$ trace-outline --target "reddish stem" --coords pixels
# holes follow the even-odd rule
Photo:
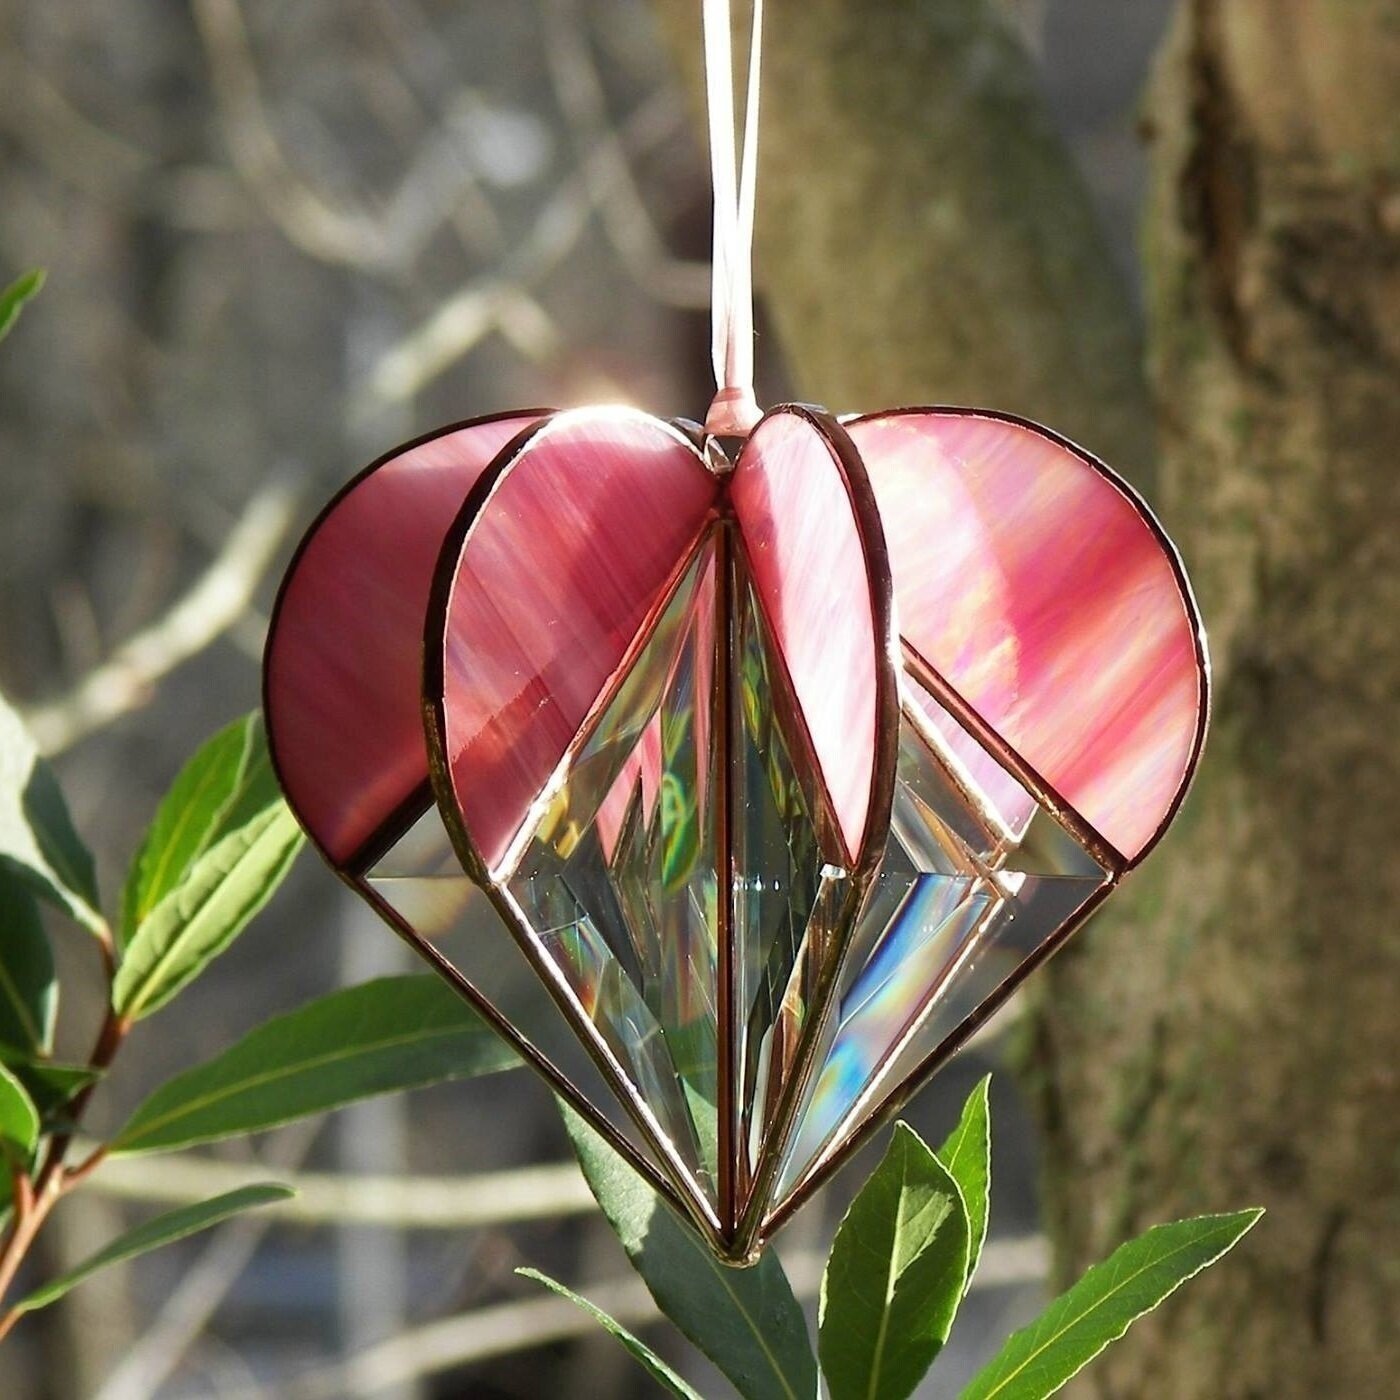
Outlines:
[[[13,1187],[13,1222],[0,1250],[0,1299],[6,1294],[50,1212],[67,1190],[94,1169],[105,1155],[106,1149],[100,1147],[74,1169],[66,1168],[64,1158],[96,1086],[95,1080],[77,1093],[69,1108],[70,1126],[50,1139],[36,1174],[31,1176],[20,1168],[15,1171]],[[87,1063],[91,1070],[102,1072],[110,1065],[133,1023],[109,1008]],[[110,929],[105,924],[97,933],[109,995],[116,971],[116,952]],[[0,1341],[6,1336],[22,1314],[13,1307],[0,1314]]]

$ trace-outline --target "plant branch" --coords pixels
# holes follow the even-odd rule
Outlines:
[[[549,1296],[503,1303],[408,1330],[338,1362],[277,1381],[271,1392],[281,1400],[331,1400],[342,1395],[371,1393],[461,1366],[593,1333],[598,1324],[567,1300]],[[978,1289],[1039,1282],[1047,1276],[1048,1252],[1042,1236],[990,1242],[971,1286]],[[662,1319],[642,1280],[628,1275],[579,1287],[579,1292],[627,1327],[643,1327]],[[817,1250],[785,1254],[786,1271],[799,1298],[816,1295],[825,1261]],[[225,1400],[257,1400],[270,1392],[256,1387],[226,1393]]]
[[[589,1213],[597,1208],[575,1164],[563,1163],[456,1177],[346,1175],[309,1171],[281,1177],[298,1195],[266,1206],[261,1216],[300,1224],[375,1225],[405,1229],[460,1230]],[[163,1157],[109,1157],[91,1180],[90,1190],[114,1198],[176,1205],[190,1203],[264,1179],[266,1171],[255,1165],[223,1161],[194,1153]]]
[[[629,164],[627,144],[609,118],[602,79],[589,51],[576,0],[545,0],[543,11],[546,56],[554,89],[604,230],[626,269],[644,290],[663,303],[689,309],[709,309],[711,293],[711,268],[707,262],[680,260],[668,251],[645,205]]]
[[[440,307],[377,358],[366,377],[364,389],[374,406],[400,403],[412,398],[500,326],[503,317],[520,310],[520,297],[557,267],[581,238],[598,199],[605,198],[615,187],[617,172],[601,166],[596,170],[575,171],[546,203],[518,251],[506,259],[501,271],[472,279],[441,303]],[[629,151],[647,150],[665,140],[682,126],[684,114],[669,93],[662,92],[644,101],[625,123],[620,137]]]
[[[280,476],[265,484],[251,497],[218,555],[191,588],[162,617],[124,642],[109,658],[81,679],[67,694],[29,709],[23,717],[43,752],[51,754],[65,749],[109,722],[147,703],[156,682],[182,663],[203,650],[232,625],[245,610],[290,527],[295,514],[296,492],[288,481]]]
[[[299,177],[286,159],[269,121],[244,19],[237,0],[193,0],[192,13],[208,59],[213,89],[233,164],[266,213],[294,245],[320,260],[363,268],[383,267],[390,260],[385,230],[365,212],[332,204]]]
[[[204,1334],[209,1321],[248,1264],[273,1221],[263,1210],[236,1218],[220,1226],[193,1265],[182,1276],[144,1332],[125,1353],[117,1367],[109,1374],[92,1400],[142,1400],[157,1393],[197,1339]],[[282,1180],[306,1158],[324,1119],[292,1123],[274,1134],[258,1165],[249,1164],[249,1171],[260,1180],[271,1174]],[[152,1163],[139,1164],[148,1170]]]
[[[75,1095],[68,1107],[69,1127],[49,1138],[38,1172],[32,1179],[24,1172],[17,1173],[13,1193],[14,1224],[0,1251],[0,1300],[5,1296],[52,1209],[73,1183],[65,1167],[65,1156],[97,1084],[95,1078]],[[95,931],[102,960],[109,1005],[87,1063],[92,1070],[103,1071],[111,1064],[133,1024],[110,1007],[110,992],[116,965],[115,944],[111,930],[104,920]],[[7,1335],[21,1314],[13,1306],[0,1315],[0,1341]]]
[[[24,1192],[17,1190],[14,1197],[14,1221],[0,1258],[0,1298],[8,1291],[21,1265],[58,1197],[58,1190],[56,1184],[41,1192],[36,1189]],[[0,1341],[4,1338],[12,1328],[20,1315],[14,1306],[0,1313]]]

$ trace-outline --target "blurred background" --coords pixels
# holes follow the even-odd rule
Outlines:
[[[622,398],[661,414],[701,415],[708,400],[709,187],[682,18],[635,0],[0,0],[0,282],[42,264],[49,283],[0,354],[0,684],[52,756],[111,889],[169,779],[200,740],[259,701],[259,656],[275,582],[300,531],[329,494],[367,460],[434,425],[509,406]],[[548,1092],[514,1075],[368,1105],[208,1157],[257,1158],[279,1179],[311,1173],[301,1201],[103,1275],[14,1334],[0,1361],[5,1400],[343,1396],[407,1399],[648,1395],[650,1382],[584,1318],[548,1307],[512,1269],[535,1263],[599,1299],[630,1295],[625,1258],[580,1187]],[[1148,183],[1142,88],[1175,6],[1168,0],[957,0],[947,63],[928,82],[932,108],[985,90],[1052,159],[1005,207],[1032,227],[1092,224],[1052,309],[1059,344],[1079,347],[1107,298],[1118,329],[1063,375],[1065,408],[1009,371],[1008,395],[1099,447],[1078,406],[1091,392],[1135,413],[1123,468],[1151,484],[1150,394],[1137,379],[1147,310],[1137,239]],[[1052,1230],[1069,1262],[1172,1210],[1095,1193],[1088,1225],[1071,1217],[1056,1055],[1079,1033],[1014,1008],[913,1106],[914,1126],[939,1138],[979,1073],[996,1068],[993,1240],[983,1278],[926,1395],[946,1395],[1049,1295]],[[318,991],[409,966],[397,943],[308,855],[285,892],[199,987],[141,1028],[93,1123],[112,1124],[157,1081]],[[802,230],[774,225],[847,151],[792,140],[802,6],[778,4],[772,26],[773,206],[761,238],[759,282],[772,274],[774,304],[760,325],[760,395],[828,396],[839,411],[904,397],[958,401],[966,387],[930,372],[865,402],[793,347],[804,323],[841,340],[792,294]],[[55,1216],[34,1266],[56,1270],[141,1213],[179,1198],[201,1167],[172,1157],[105,1174]],[[781,1253],[813,1308],[818,1256],[869,1160],[850,1168],[784,1235]],[[1204,207],[1227,258],[1240,256],[1264,193],[1227,164]],[[728,1392],[669,1327],[645,1323],[645,1336],[707,1395]],[[1292,1251],[1346,1250],[1308,1206],[1284,1220]],[[1115,1395],[1262,1394],[1220,1379],[1122,1385]],[[953,234],[969,260],[1002,256],[975,221],[996,216],[970,197]],[[1225,1209],[1269,1194],[1251,1159],[1202,1205]],[[1159,1110],[1132,1119],[1114,1096],[1096,1171]],[[65,981],[98,994],[88,946],[55,936]],[[324,1190],[323,1172],[380,1179],[368,1219],[360,1196]],[[970,333],[948,320],[948,287],[931,294],[924,338]],[[1179,507],[1194,488],[1167,446],[1160,498]],[[69,994],[64,1032],[79,1055],[94,1007]],[[1047,1140],[1062,1171],[1046,1217],[1037,1187]],[[1234,599],[1206,536],[1206,604]],[[1205,85],[1179,109],[1221,121],[1222,88]],[[1112,360],[1136,376],[1127,399],[1090,365]],[[985,331],[1018,356],[1015,306]],[[1365,1294],[1367,1337],[1393,1316],[1389,1300]],[[812,32],[832,37],[840,4],[812,4]],[[1128,1030],[1099,1048],[1108,1061],[1139,1053]],[[506,1199],[500,1173],[549,1166]],[[1169,1157],[1142,1179],[1182,1176]],[[971,178],[949,164],[950,199]],[[875,29],[882,7],[849,3]]]

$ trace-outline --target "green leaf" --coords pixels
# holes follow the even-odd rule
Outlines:
[[[831,1400],[902,1400],[913,1391],[946,1341],[964,1291],[969,1255],[969,1220],[958,1185],[936,1156],[905,1123],[898,1123],[888,1153],[857,1196],[838,1229],[824,1275],[820,1302],[819,1351]]]
[[[23,1052],[44,1053],[51,1045],[57,1009],[58,990],[52,954],[36,901],[29,888],[10,870],[0,869],[0,1044]]]
[[[1106,1261],[1091,1268],[1034,1323],[1013,1335],[964,1392],[961,1400],[1041,1400],[1053,1394],[1107,1346],[1122,1336],[1134,1320],[1155,1308],[1179,1286],[1227,1253],[1262,1216],[1263,1210],[1251,1209],[1235,1213],[1203,1217],[1157,1226],[1119,1248]]]
[[[156,1090],[137,1110],[112,1144],[120,1152],[167,1150],[262,1130],[299,1117],[331,1110],[364,1097],[508,1069],[520,1063],[507,1046],[450,987],[434,974],[384,978],[333,993],[263,1024],[215,1059],[186,1071]]]
[[[935,1155],[958,1184],[967,1213],[969,1228],[969,1250],[964,1292],[969,1288],[986,1238],[989,1210],[991,1163],[989,1096],[990,1075],[983,1077],[967,1099],[957,1126]]]
[[[615,1151],[569,1108],[561,1104],[565,1122],[588,1183],[629,1257],[663,1312],[733,1383],[746,1400],[813,1400],[817,1391],[816,1366],[804,1318],[778,1259],[770,1250],[754,1267],[741,1270],[720,1265],[704,1242],[676,1216]]]
[[[0,292],[0,341],[12,330],[25,304],[40,291],[46,279],[46,273],[41,269],[35,269],[21,276]]]
[[[534,1280],[573,1303],[588,1314],[623,1346],[664,1389],[681,1400],[705,1400],[702,1396],[685,1382],[676,1372],[639,1339],[615,1319],[561,1283],[532,1268],[516,1269],[517,1274]]]
[[[16,1311],[24,1314],[55,1302],[99,1270],[158,1248],[215,1225],[241,1212],[292,1197],[296,1193],[284,1186],[268,1183],[242,1187],[206,1201],[167,1212],[125,1233],[73,1269],[54,1278],[16,1304]]]
[[[93,859],[75,831],[58,783],[17,714],[0,700],[0,866],[16,870],[33,888],[92,930],[102,929]]]
[[[153,909],[187,876],[195,861],[220,839],[278,800],[279,794],[266,743],[261,717],[257,711],[230,724],[204,744],[182,770],[161,803],[130,868],[124,890],[118,936],[123,946]]]
[[[129,943],[113,984],[113,1005],[127,1019],[139,1019],[159,1009],[225,950],[282,883],[303,843],[302,831],[283,802],[277,801],[222,838],[194,862],[185,879],[168,892],[150,912]]]
[[[8,1069],[0,1065],[0,1153],[12,1161],[27,1163],[32,1156],[39,1138],[40,1121],[37,1109],[19,1081]]]
[[[81,1090],[101,1077],[101,1073],[88,1066],[67,1064],[53,1061],[41,1056],[30,1055],[0,1044],[0,1063],[10,1070],[23,1086],[44,1120],[56,1112]]]

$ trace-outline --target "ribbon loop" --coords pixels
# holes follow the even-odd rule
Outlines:
[[[745,436],[762,416],[753,389],[753,303],[752,254],[755,214],[763,0],[753,0],[753,8],[742,156],[737,155],[730,0],[703,0],[706,76],[714,207],[712,318],[713,324],[712,357],[717,390],[704,426],[715,435]]]

